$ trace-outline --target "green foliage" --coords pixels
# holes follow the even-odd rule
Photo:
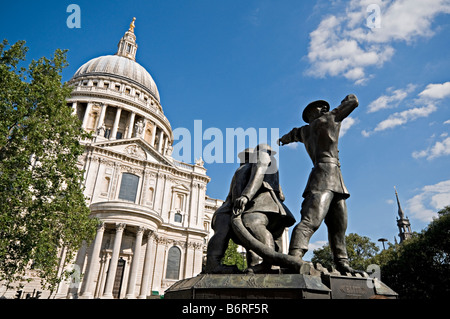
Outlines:
[[[319,263],[326,268],[330,269],[334,264],[333,263],[333,258],[329,244],[327,242],[327,244],[320,248],[314,250],[313,252],[313,256],[311,260],[311,262],[315,264]]]
[[[226,251],[222,260],[223,265],[236,265],[240,270],[244,270],[247,268],[247,264],[245,256],[244,256],[237,251],[238,245],[235,243],[230,238],[229,242],[228,247]]]
[[[399,245],[389,247],[383,259],[379,258],[373,261],[380,263],[381,271],[382,280],[399,294],[400,298],[411,299],[425,299],[448,298],[450,295],[450,206],[447,207],[438,212],[438,217],[431,222],[426,229]]]
[[[66,251],[66,263],[79,248],[84,240],[89,241],[94,238],[97,221],[88,217],[90,213],[84,198],[82,184],[82,172],[77,166],[77,160],[84,150],[79,140],[88,136],[82,130],[79,120],[72,113],[71,107],[67,106],[66,100],[70,95],[71,89],[60,81],[62,69],[67,66],[66,51],[57,49],[51,59],[43,57],[37,61],[33,60],[27,68],[18,66],[24,61],[28,50],[23,40],[10,46],[6,39],[0,45],[0,226],[0,279],[8,282],[20,280],[25,270],[32,262],[43,282],[50,289],[55,288],[60,279],[57,273],[59,260],[58,254],[63,246]]]
[[[362,270],[366,270],[367,266],[371,264],[370,259],[376,255],[379,250],[375,243],[371,242],[369,238],[364,236],[359,235],[354,233],[351,233],[345,237],[346,241],[347,250],[350,266],[355,269]],[[313,256],[311,261],[315,264],[316,263],[320,263],[325,267],[330,269],[333,264],[333,259],[331,251],[328,243],[321,248],[317,249],[313,251]]]

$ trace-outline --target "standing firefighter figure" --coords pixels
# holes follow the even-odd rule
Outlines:
[[[349,266],[347,251],[345,241],[345,233],[347,226],[347,209],[345,201],[350,195],[344,184],[340,168],[338,145],[339,134],[342,121],[358,106],[358,99],[353,93],[344,99],[339,106],[331,111],[328,102],[321,100],[310,103],[303,111],[302,118],[308,125],[293,129],[278,140],[278,145],[285,145],[294,142],[302,142],[314,165],[303,194],[304,199],[301,210],[301,221],[294,228],[290,243],[289,254],[301,260],[307,250],[310,239],[324,219],[328,229],[329,244],[332,251],[336,269],[342,273],[353,273],[358,272]]]

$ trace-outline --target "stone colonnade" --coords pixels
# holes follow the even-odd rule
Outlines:
[[[105,125],[104,127],[106,111],[108,107],[112,107],[116,109],[113,126],[109,135],[109,140],[115,140],[118,131],[120,119],[123,108],[118,106],[110,106],[105,103],[100,103],[101,109],[95,130],[95,134],[100,134],[104,133]],[[169,140],[169,136],[160,128],[157,133],[158,126],[153,123],[152,128],[150,145],[151,145],[161,153],[168,147]],[[143,130],[147,125],[148,119],[144,118],[142,123],[136,123],[136,112],[129,110],[130,114],[128,118],[128,130],[124,138],[128,139],[133,137],[133,131],[135,131],[135,135],[141,137],[145,136]],[[87,129],[90,116],[93,107],[96,103],[92,102],[88,102],[83,117],[82,124],[82,128],[86,130]],[[73,102],[72,107],[75,114],[76,112],[77,102]]]
[[[199,244],[192,244],[184,245],[180,242],[168,241],[160,237],[153,231],[140,226],[139,227],[128,225],[124,223],[107,223],[102,222],[99,227],[95,238],[89,250],[86,264],[84,264],[87,251],[85,246],[79,253],[76,262],[81,269],[85,266],[84,276],[78,298],[86,299],[99,298],[110,299],[115,298],[144,299],[155,290],[164,290],[178,280],[167,280],[163,278],[167,265],[167,253],[168,247],[174,244],[185,248],[181,262],[179,280],[187,276],[195,276],[202,270],[193,265],[199,265],[198,259],[202,259],[203,245]],[[124,231],[127,226],[132,228],[135,233],[133,252],[124,252],[121,247]],[[104,248],[104,234],[107,226],[115,226],[112,250]],[[119,281],[120,297],[117,292],[117,279],[118,265],[121,258],[125,263],[125,268]],[[69,290],[69,298],[76,298],[77,291]],[[146,247],[144,252],[142,243],[145,238]]]

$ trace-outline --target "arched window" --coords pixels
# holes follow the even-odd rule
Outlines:
[[[136,200],[138,185],[139,181],[139,177],[135,175],[128,173],[123,173],[122,178],[119,195],[118,198],[124,200],[135,202]]]
[[[179,279],[179,275],[181,258],[181,251],[178,247],[174,246],[169,249],[168,256],[166,274],[166,279]]]

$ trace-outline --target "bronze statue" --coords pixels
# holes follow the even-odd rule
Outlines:
[[[279,176],[276,161],[272,155],[276,154],[268,144],[259,144],[253,153],[250,148],[240,154],[241,160],[241,165],[234,174],[226,201],[214,214],[212,226],[215,232],[208,244],[205,273],[232,273],[237,271],[233,267],[225,266],[220,263],[228,244],[229,237],[246,248],[247,252],[248,267],[247,272],[254,273],[265,273],[270,272],[272,265],[279,265],[288,266],[289,262],[298,263],[292,268],[300,269],[300,264],[290,256],[279,253],[281,237],[285,228],[295,224],[295,219],[287,207],[283,204],[284,198],[279,182]],[[264,259],[261,263],[259,256]]]
[[[234,200],[237,198],[236,193],[240,194],[250,177],[251,171],[250,158],[250,154],[253,150],[249,148],[238,154],[241,162],[240,166],[236,171],[232,179],[228,195],[224,203],[215,212],[212,219],[212,229],[214,230],[214,234],[210,239],[208,243],[205,271],[207,273],[235,273],[239,272],[238,267],[223,265],[221,262],[227,248],[230,237],[235,243],[240,244],[239,240],[234,235],[231,225],[231,220],[233,213]]]
[[[302,118],[308,125],[293,129],[278,140],[278,145],[285,145],[294,142],[302,142],[314,165],[303,194],[304,199],[301,210],[301,220],[294,228],[290,243],[289,254],[301,260],[308,249],[310,238],[324,219],[328,229],[329,244],[332,251],[336,269],[342,273],[351,273],[360,272],[351,268],[349,264],[345,241],[345,233],[347,226],[347,209],[345,201],[350,195],[344,184],[340,168],[338,145],[339,134],[341,123],[358,105],[358,98],[351,93],[342,101],[340,105],[331,111],[328,102],[321,100],[310,103],[303,111]]]
[[[281,245],[281,237],[286,227],[292,226],[295,222],[295,219],[287,207],[283,204],[284,198],[279,181],[279,177],[276,160],[273,156],[275,153],[269,145],[265,144],[260,144],[255,149],[251,163],[251,175],[245,187],[240,195],[234,202],[234,216],[232,224],[234,232],[246,249],[250,251],[248,255],[248,272],[261,273],[266,273],[270,271],[274,260],[267,255],[273,252],[278,252]],[[263,251],[257,249],[257,245],[264,247]],[[262,263],[259,263],[259,256],[263,258]],[[241,221],[245,228],[241,227]]]

